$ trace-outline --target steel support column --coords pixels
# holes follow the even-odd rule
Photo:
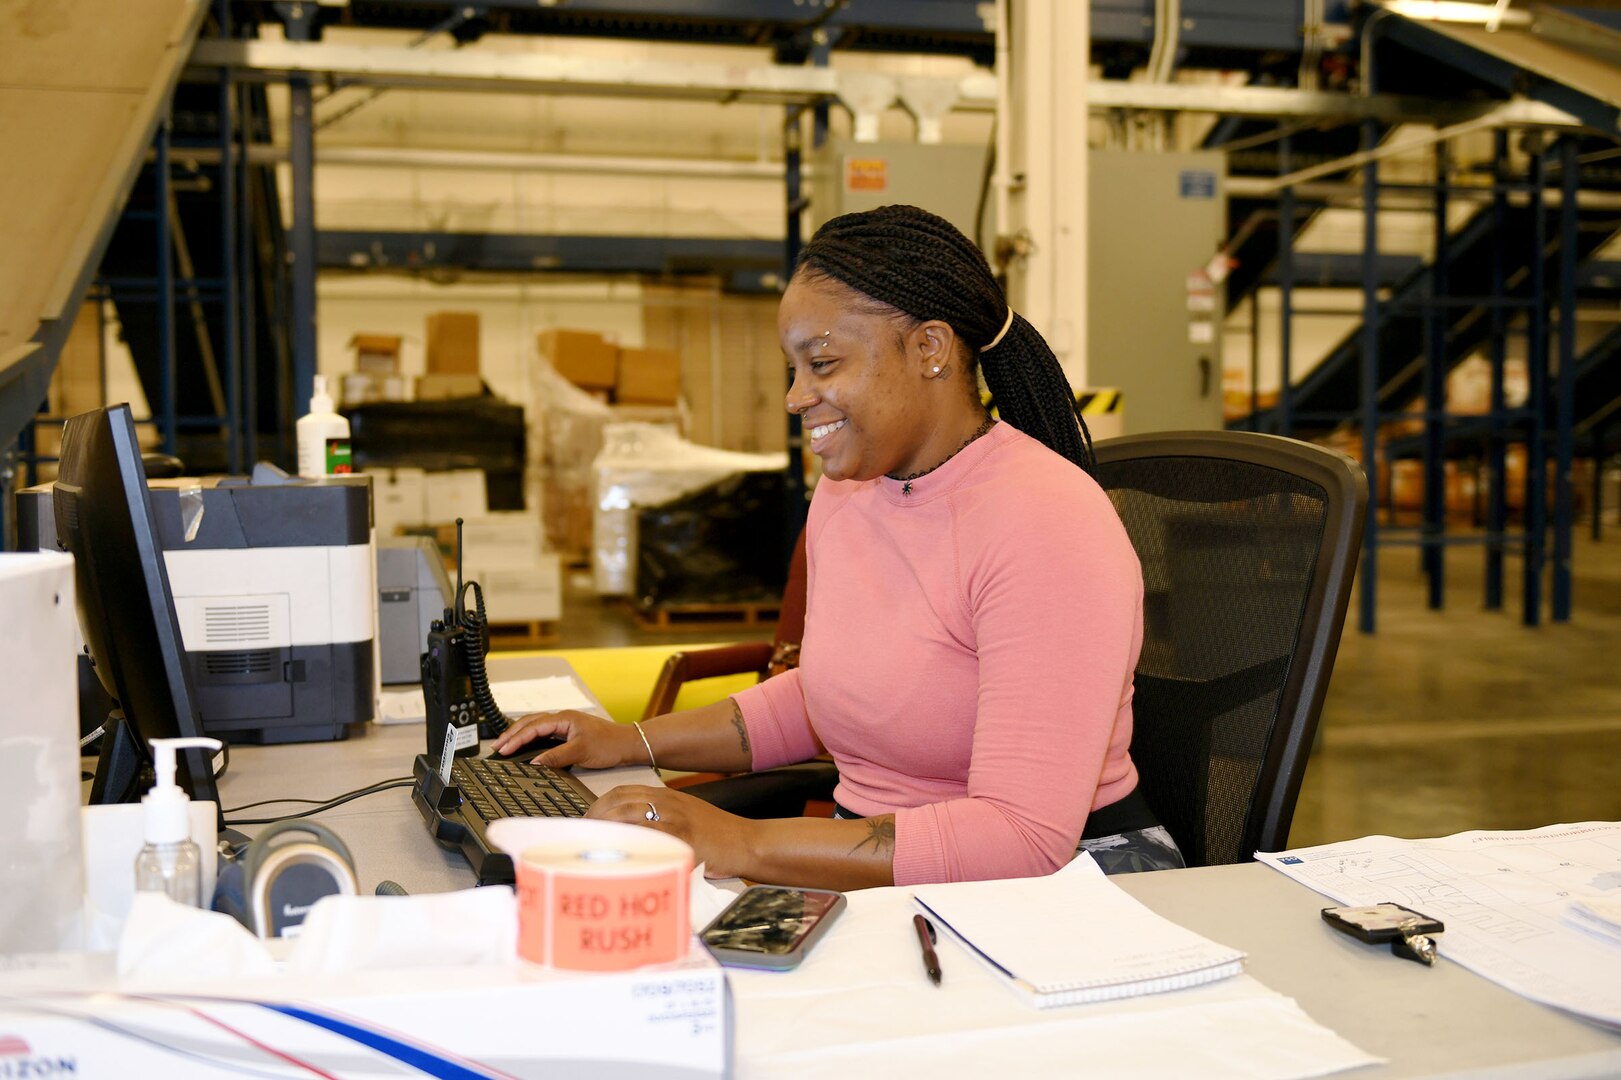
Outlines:
[[[1370,489],[1369,509],[1365,518],[1360,583],[1359,629],[1364,633],[1374,633],[1376,622],[1376,592],[1379,503],[1378,477],[1378,339],[1380,317],[1378,258],[1378,162],[1370,159],[1363,167],[1364,230],[1363,271],[1363,317],[1360,380],[1363,447],[1363,463]],[[1378,121],[1364,120],[1362,124],[1362,143],[1365,150],[1375,149],[1381,136]]]
[[[1559,347],[1557,380],[1555,391],[1556,456],[1552,591],[1552,621],[1569,622],[1572,605],[1572,536],[1574,521],[1572,478],[1574,446],[1574,392],[1576,357],[1576,280],[1577,270],[1579,166],[1576,139],[1567,136],[1560,144],[1561,192],[1560,223],[1560,280],[1558,341]]]
[[[1606,426],[1601,423],[1592,428],[1592,457],[1593,463],[1591,489],[1592,512],[1591,517],[1591,539],[1596,542],[1602,539],[1603,478],[1604,470],[1604,454]]]
[[[303,412],[313,392],[313,380],[316,370],[316,233],[313,189],[314,141],[311,85],[308,78],[293,78],[289,84],[289,132],[292,218],[290,231],[292,346],[292,407],[295,416]]]
[[[1434,196],[1433,232],[1434,236],[1430,299],[1424,315],[1426,334],[1424,387],[1426,407],[1423,449],[1424,484],[1423,493],[1422,563],[1427,582],[1427,604],[1432,611],[1444,607],[1445,462],[1444,446],[1446,363],[1446,345],[1451,316],[1445,304],[1449,297],[1448,268],[1447,202],[1449,157],[1446,141],[1434,144],[1434,163],[1437,180]]]
[[[218,115],[220,157],[218,183],[220,202],[222,343],[227,425],[227,466],[231,473],[243,473],[241,346],[239,324],[237,258],[238,231],[237,188],[234,127],[236,93],[230,68],[219,72]],[[229,39],[232,35],[229,0],[215,0],[220,37]]]
[[[154,142],[156,256],[160,370],[158,411],[164,453],[175,454],[177,447],[177,403],[174,310],[175,279],[172,251],[170,144],[171,123],[167,115],[158,125]]]
[[[1503,576],[1504,536],[1507,524],[1506,476],[1505,385],[1507,320],[1502,302],[1506,286],[1504,238],[1508,203],[1508,132],[1499,130],[1494,135],[1492,219],[1490,328],[1489,332],[1491,376],[1488,447],[1488,491],[1484,605],[1487,610],[1500,610],[1503,603]]]
[[[786,220],[783,279],[784,285],[791,279],[803,244],[802,221],[807,202],[803,193],[802,106],[790,105],[785,108],[783,134]],[[802,418],[795,412],[787,412],[787,444],[788,458],[785,489],[789,509],[785,552],[790,556],[805,514],[806,496],[804,469],[804,447]],[[789,369],[785,391],[792,385],[793,373]]]
[[[238,150],[241,167],[238,173],[240,188],[238,200],[239,242],[238,246],[240,319],[239,324],[240,356],[239,365],[240,406],[237,414],[243,426],[243,450],[245,462],[251,464],[258,459],[258,407],[256,288],[256,246],[253,219],[254,168],[248,162],[253,127],[252,88],[239,85]]]
[[[1544,191],[1547,180],[1546,155],[1540,133],[1531,133],[1529,209],[1532,221],[1531,304],[1528,315],[1528,355],[1527,372],[1529,388],[1523,511],[1525,519],[1522,595],[1522,623],[1537,627],[1541,622],[1542,578],[1546,555],[1546,459],[1544,436],[1547,413],[1548,341],[1548,314],[1546,272],[1547,229],[1544,208]]]
[[[1280,309],[1280,382],[1278,403],[1279,433],[1287,437],[1293,437],[1292,394],[1292,342],[1294,266],[1293,257],[1296,199],[1293,186],[1285,186],[1280,190],[1278,205],[1278,243],[1277,274]],[[1279,173],[1286,176],[1292,169],[1291,137],[1285,134],[1279,142]]]
[[[1259,299],[1260,289],[1258,285],[1250,290],[1249,301],[1251,325],[1249,364],[1250,374],[1250,408],[1248,422],[1249,431],[1260,431],[1259,385],[1260,355],[1260,317]]]

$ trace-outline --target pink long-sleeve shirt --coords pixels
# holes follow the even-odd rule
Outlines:
[[[808,609],[800,667],[737,694],[757,769],[809,759],[825,748],[840,768],[837,802],[859,815],[896,814],[894,877],[896,884],[1043,875],[1072,858],[1089,812],[1130,794],[1138,780],[1129,752],[1133,674],[1141,645],[1143,586],[1139,561],[1108,497],[1084,471],[1007,424],[998,424],[940,468],[912,482],[910,495],[894,480],[819,482],[807,525]]]

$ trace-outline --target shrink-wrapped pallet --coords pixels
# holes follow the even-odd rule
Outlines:
[[[530,371],[531,396],[528,469],[530,504],[542,506],[547,537],[552,547],[567,557],[587,554],[592,548],[594,489],[593,463],[603,447],[603,426],[620,419],[661,424],[678,434],[682,427],[682,414],[678,406],[606,405],[599,397],[574,385],[542,357]]]
[[[636,514],[642,508],[664,504],[739,472],[787,470],[787,454],[751,454],[720,450],[688,442],[666,427],[645,423],[609,423],[603,430],[603,447],[594,464],[595,484],[593,564],[596,591],[603,596],[625,596],[634,593],[637,562]]]

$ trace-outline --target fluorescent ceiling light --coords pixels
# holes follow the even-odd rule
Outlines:
[[[1522,27],[1530,25],[1532,19],[1529,11],[1508,8],[1506,0],[1490,3],[1476,3],[1465,0],[1385,0],[1383,8],[1413,20],[1475,24],[1494,30],[1502,26]]]

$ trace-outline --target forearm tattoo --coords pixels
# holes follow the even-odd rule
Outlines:
[[[870,848],[873,854],[882,856],[892,854],[895,846],[895,823],[893,814],[862,819],[868,828],[868,834],[851,850],[851,854],[860,853]]]
[[[751,747],[749,737],[740,706],[734,697],[730,701],[732,708],[732,723],[739,736],[741,750],[746,754],[751,754]]]

